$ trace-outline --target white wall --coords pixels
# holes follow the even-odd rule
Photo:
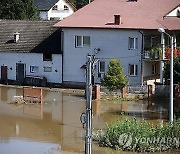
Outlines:
[[[0,66],[8,66],[8,70],[7,75],[8,73],[8,79],[12,80],[16,80],[16,63],[22,63],[26,65],[26,75],[43,76],[45,76],[46,77],[48,82],[58,83],[62,83],[62,58],[61,54],[53,54],[52,57],[52,61],[43,61],[43,54],[39,53],[0,53]],[[37,73],[31,73],[30,70],[30,66],[39,66],[39,69]],[[44,72],[44,67],[52,67],[52,72]],[[10,69],[11,67],[12,69],[12,70]],[[57,72],[55,71],[56,69],[57,71]]]
[[[61,20],[69,16],[74,13],[74,10],[70,4],[66,3],[66,1],[64,0],[59,0],[55,5],[59,6],[58,7],[58,10],[52,10],[52,8],[48,11],[41,11],[40,14],[40,18],[44,20],[50,20],[50,18],[59,18]],[[64,10],[64,5],[68,6],[69,10]]]
[[[172,11],[168,14],[166,15],[169,16],[177,16],[177,10],[180,10],[180,7],[178,7]]]
[[[95,54],[93,50],[95,49],[93,48],[100,48],[101,51],[95,56],[101,60],[106,62],[106,72],[107,70],[107,66],[110,58],[115,58],[119,59],[122,63],[124,68],[124,74],[128,74],[129,63],[130,64],[137,64],[138,66],[138,76],[130,77],[129,78],[130,81],[129,84],[140,84],[141,82],[141,50],[142,36],[139,31],[135,30],[120,30],[94,29],[73,29],[67,28],[69,29],[63,29],[64,31],[64,81],[83,82],[85,82],[85,70],[79,68],[84,64],[86,64],[87,59],[86,58],[88,53],[91,54]],[[91,44],[90,47],[82,48],[75,48],[75,35],[91,36],[90,37]],[[138,50],[128,50],[128,43],[129,37],[137,37],[138,39]],[[97,69],[96,68],[95,81],[97,83],[101,80],[98,77]]]

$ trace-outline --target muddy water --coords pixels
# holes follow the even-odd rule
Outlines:
[[[16,96],[21,96],[26,95],[22,87],[11,87],[1,86],[0,89],[0,154],[79,154],[84,153],[84,138],[85,130],[80,122],[80,117],[81,113],[85,112],[85,100],[83,96],[83,93],[75,90],[64,90],[60,89],[56,90],[48,89],[44,89],[37,94],[32,94],[42,96],[40,103],[30,103],[30,101],[25,102],[28,104],[16,103],[11,103],[20,98],[20,97],[13,98]],[[119,102],[93,101],[93,129],[103,129],[106,125],[106,123],[112,123],[118,119],[123,119],[127,117],[136,117],[139,119],[146,119],[153,123],[160,119],[162,123],[168,121],[168,114],[167,110],[168,106],[168,101],[163,101],[158,103],[144,101],[134,102]],[[93,144],[93,154],[117,154],[122,153],[126,154],[129,152],[121,152],[106,148],[99,147],[95,144]],[[178,109],[180,103],[175,103],[176,109]]]

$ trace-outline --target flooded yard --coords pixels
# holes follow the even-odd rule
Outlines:
[[[85,130],[80,122],[80,116],[85,110],[86,102],[83,91],[74,90],[52,89],[45,88],[41,90],[42,99],[40,103],[30,103],[24,104],[12,103],[15,96],[23,96],[25,93],[23,87],[0,86],[0,125],[1,123],[0,132],[0,154],[79,154],[84,153],[84,138]],[[168,100],[158,102],[138,101],[134,102],[130,101],[128,102],[122,101],[124,102],[102,101],[93,101],[93,129],[105,129],[106,123],[112,123],[118,119],[124,119],[127,117],[137,117],[137,119],[145,119],[155,124],[160,119],[162,123],[168,121]],[[99,147],[95,144],[93,144],[93,154],[113,154],[122,153],[126,154],[129,152],[120,152],[112,149]],[[175,111],[177,114],[180,107],[180,102],[175,102]],[[173,153],[179,153],[178,151]]]

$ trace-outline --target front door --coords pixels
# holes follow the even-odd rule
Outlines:
[[[7,81],[7,66],[1,66],[1,80],[3,81]]]
[[[25,64],[19,63],[17,63],[16,66],[16,79],[19,84],[23,84],[25,76]]]

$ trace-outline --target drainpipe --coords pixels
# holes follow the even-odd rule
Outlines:
[[[164,33],[161,33],[161,42],[162,54],[162,58],[160,62],[160,83],[163,84],[163,78],[164,66],[164,62],[163,61],[165,57],[165,42]]]
[[[174,47],[176,50],[177,46],[176,35],[174,31],[173,36],[173,41]]]
[[[61,41],[60,39],[61,44],[61,48],[62,60],[62,87],[64,87],[64,33],[62,29],[60,31],[60,35]]]
[[[141,85],[143,85],[143,63],[144,49],[144,36],[143,32],[139,31],[139,32],[142,36],[142,40],[141,51],[141,61],[140,59],[141,63]]]

